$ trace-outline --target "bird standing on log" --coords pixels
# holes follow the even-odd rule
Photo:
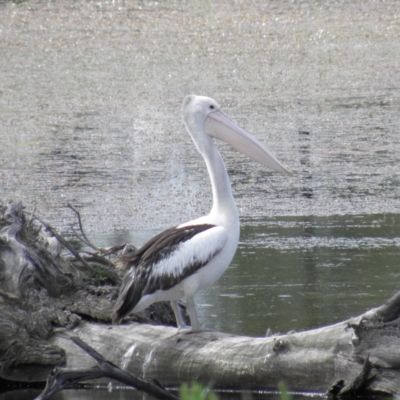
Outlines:
[[[223,160],[211,138],[215,138],[223,141],[252,159],[277,171],[292,175],[289,171],[255,138],[233,122],[221,109],[218,103],[210,97],[190,95],[183,100],[182,114],[185,126],[197,148],[205,161],[212,185],[213,201],[211,212],[207,215],[166,230],[152,238],[137,251],[128,262],[130,267],[124,278],[112,316],[113,323],[118,323],[131,312],[138,312],[159,301],[170,301],[175,315],[179,331],[191,331],[196,332],[200,330],[193,297],[197,292],[210,286],[223,274],[231,262],[236,251],[239,239],[240,225],[238,213],[232,193],[230,182]],[[186,326],[177,301],[186,298],[191,327]]]

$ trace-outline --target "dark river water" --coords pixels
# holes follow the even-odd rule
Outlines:
[[[205,166],[181,123],[180,110],[183,97],[190,92],[214,97],[228,114],[257,137],[295,174],[287,178],[252,162],[222,144],[217,144],[226,162],[242,223],[240,244],[232,265],[214,286],[196,296],[202,326],[233,333],[258,336],[270,329],[273,333],[307,329],[347,319],[381,304],[399,289],[400,221],[400,3],[396,1],[235,1],[109,1],[13,1],[0,1],[0,200],[19,200],[70,239],[75,221],[67,203],[79,208],[87,234],[99,247],[128,242],[139,245],[159,231],[207,213],[211,206],[211,190]],[[90,392],[82,392],[73,398],[88,398]],[[95,397],[113,398],[107,391]],[[114,398],[125,398],[122,392]]]

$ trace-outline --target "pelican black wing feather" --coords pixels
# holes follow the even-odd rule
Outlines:
[[[158,290],[168,290],[193,273],[203,266],[207,264],[209,260],[194,260],[190,265],[186,266],[182,275],[178,276],[171,275],[167,276],[161,276],[156,274],[152,274],[152,267],[167,257],[176,250],[179,245],[191,239],[198,234],[207,230],[215,227],[215,225],[207,224],[170,228],[153,237],[132,255],[125,258],[125,267],[130,268],[123,280],[112,317],[113,322],[116,323],[120,321],[131,312],[143,296],[154,293]],[[210,254],[211,259],[216,254]]]

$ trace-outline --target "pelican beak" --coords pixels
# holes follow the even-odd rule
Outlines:
[[[224,141],[238,151],[246,155],[250,158],[277,171],[285,173],[289,175],[293,175],[292,172],[285,167],[253,136],[234,123],[229,117],[220,110],[215,112],[210,113],[204,123],[204,131],[210,136]]]

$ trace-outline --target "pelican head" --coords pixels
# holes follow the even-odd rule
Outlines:
[[[186,126],[200,152],[201,152],[201,140],[205,134],[209,137],[218,139],[224,141],[236,150],[244,154],[250,158],[277,171],[292,175],[292,173],[285,167],[252,135],[239,126],[221,110],[220,106],[214,99],[205,96],[187,95],[184,100],[182,110],[183,119]]]

